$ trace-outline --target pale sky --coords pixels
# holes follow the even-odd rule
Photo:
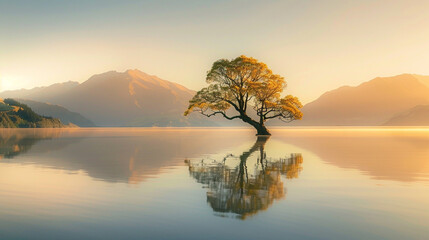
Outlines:
[[[326,91],[345,85],[355,85],[378,76],[390,76],[406,73],[429,75],[429,1],[359,0],[349,1],[345,0],[331,1],[316,0],[262,1],[205,1],[201,0],[189,1],[76,1],[39,1],[0,0],[0,91],[48,85],[69,80],[83,82],[93,75],[112,70],[123,71],[136,68],[153,75],[178,83],[195,90],[205,86],[205,75],[215,60],[222,58],[232,59],[242,54],[254,57],[266,63],[275,72],[285,77],[289,85],[286,92],[298,96],[305,104]]]

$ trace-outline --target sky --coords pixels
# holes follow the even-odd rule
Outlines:
[[[74,81],[83,82],[93,75],[113,70],[122,71],[129,69],[138,69],[152,75],[181,84],[191,89],[197,90],[205,86],[205,76],[214,61],[223,58],[231,59],[243,54],[265,62],[274,72],[283,76],[289,84],[285,93],[296,95],[304,103],[314,100],[325,92],[346,85],[354,86],[379,76],[392,76],[404,73],[429,75],[429,1],[363,0],[355,1],[342,0],[334,1],[314,0],[264,1],[225,0],[165,1],[81,1],[77,0],[65,1],[39,1],[0,0],[0,91],[49,85],[57,82]]]

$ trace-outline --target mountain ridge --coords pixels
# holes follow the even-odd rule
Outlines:
[[[26,99],[58,105],[84,116],[93,122],[98,126],[110,127],[125,126],[142,126],[146,127],[155,126],[216,126],[217,123],[196,115],[189,117],[184,117],[183,113],[186,109],[189,101],[196,92],[189,89],[182,85],[164,80],[154,75],[150,75],[139,70],[135,69],[130,69],[124,72],[110,71],[94,75],[84,82],[79,84],[75,84],[66,91],[59,94],[46,93],[47,89],[52,90],[52,85],[47,87],[43,88],[44,94],[41,94],[37,89],[31,94],[25,94]],[[0,93],[1,97],[6,93]],[[5,94],[10,95],[10,91]]]
[[[315,100],[305,105],[302,110],[304,114],[303,120],[294,122],[293,125],[312,125],[319,126],[323,125],[330,126],[334,125],[343,126],[355,125],[370,126],[375,126],[380,125],[387,121],[393,115],[411,108],[417,105],[422,105],[429,104],[429,88],[412,74],[402,74],[391,77],[378,77],[354,87],[350,86],[343,86],[325,93]]]
[[[97,125],[106,127],[115,126],[145,127],[156,126],[160,127],[171,126],[238,126],[242,122],[225,120],[220,117],[208,118],[194,113],[189,117],[183,117],[183,111],[188,107],[188,102],[196,92],[182,85],[162,79],[154,75],[150,75],[137,69],[129,69],[123,72],[111,71],[93,75],[83,83],[69,82],[27,90],[19,94],[27,96],[29,100],[44,102],[61,106],[70,111],[78,113],[86,117]],[[304,106],[302,110],[304,114],[303,120],[291,122],[292,126],[380,126],[396,115],[404,112],[418,105],[429,105],[429,76],[413,74],[402,74],[391,77],[378,77],[355,86],[343,86],[324,93],[320,97]],[[267,123],[270,126],[277,126],[284,124],[275,120]],[[62,90],[60,94],[48,92],[58,87]],[[6,95],[12,92],[7,90]],[[0,96],[4,96],[4,91]]]
[[[44,86],[27,89],[10,90],[1,92],[1,98],[18,98],[25,99],[31,96],[31,100],[38,101],[44,99],[48,100],[55,97],[60,95],[79,85],[79,83],[74,81],[67,81],[65,82],[55,83],[48,86]]]

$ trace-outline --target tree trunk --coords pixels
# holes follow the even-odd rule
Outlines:
[[[255,121],[245,114],[243,113],[241,113],[241,117],[239,118],[243,119],[241,120],[253,126],[257,131],[257,136],[269,136],[271,135],[267,128],[265,126],[263,122],[262,123]]]
[[[263,136],[267,135],[267,136],[271,135],[271,134],[265,126],[264,124],[258,124],[253,126],[256,128],[257,132],[257,134],[255,135],[259,136]]]

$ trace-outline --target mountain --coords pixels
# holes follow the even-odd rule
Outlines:
[[[183,113],[187,108],[189,99],[191,99],[195,92],[181,85],[161,79],[155,76],[147,74],[138,70],[128,70],[124,72],[112,71],[95,75],[90,78],[86,81],[80,84],[72,82],[50,85],[52,86],[28,90],[9,91],[1,93],[0,97],[9,96],[54,104],[64,107],[69,110],[80,114],[86,117],[98,126],[212,126],[217,124],[197,114],[189,117],[184,117]]]
[[[392,77],[379,77],[355,87],[345,86],[332,91],[327,92],[314,101],[305,105],[302,110],[304,115],[303,120],[294,122],[294,125],[328,125],[344,125],[342,126],[352,125],[361,126],[382,125],[395,115],[408,110],[418,105],[429,105],[429,76],[425,76],[408,74],[403,74]]]
[[[18,127],[23,128],[59,128],[66,127],[59,119],[48,117],[44,117],[37,114],[30,108],[26,105],[18,102],[12,99],[0,100],[0,128],[14,128]]]
[[[1,98],[6,99],[4,98],[25,99],[30,99],[35,101],[46,102],[50,102],[51,98],[53,100],[67,92],[80,84],[78,82],[68,81],[69,82],[58,83],[45,87],[38,87],[31,89],[25,89],[6,91],[0,93]]]
[[[112,71],[92,76],[91,78],[67,92],[63,95],[55,99],[55,103],[86,116],[100,126],[180,126],[187,125],[186,120],[182,115],[187,106],[189,99],[193,96],[194,92],[181,85],[164,80],[155,76],[149,75],[138,70],[128,70],[125,72],[120,72]]]
[[[416,74],[412,74],[413,77],[417,79],[423,84],[428,87],[429,87],[429,76],[418,75]]]
[[[23,99],[15,99],[18,101],[28,106],[36,113],[43,116],[48,116],[60,119],[62,123],[67,125],[71,123],[80,127],[95,127],[96,125],[90,120],[84,117],[78,113],[72,112],[61,106],[29,100]]]
[[[422,106],[417,106],[409,110],[399,114],[393,117],[387,121],[384,125],[389,126],[429,126],[429,105],[426,105]]]
[[[93,76],[83,83],[69,82],[27,90],[8,91],[0,93],[0,97],[10,96],[16,98],[23,98],[34,101],[49,103],[44,105],[27,102],[39,113],[61,118],[65,123],[70,122],[82,126],[92,126],[91,122],[98,126],[148,126],[226,126],[239,126],[244,124],[239,121],[228,121],[219,117],[213,118],[207,118],[198,114],[194,114],[184,118],[183,113],[195,92],[181,85],[161,79],[137,70],[128,70],[124,72],[111,71]],[[385,124],[396,115],[404,113],[419,105],[429,105],[429,76],[410,74],[403,74],[392,77],[379,77],[354,87],[346,86],[327,92],[314,101],[305,105],[302,110],[304,114],[303,120],[291,122],[291,125],[340,126],[376,126]],[[268,125],[285,125],[275,120]],[[71,117],[69,112],[73,112]],[[50,108],[49,112],[46,108]]]

